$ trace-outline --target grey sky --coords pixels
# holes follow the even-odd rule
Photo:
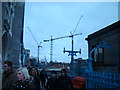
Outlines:
[[[43,59],[44,59],[45,55],[48,61],[50,60],[50,42],[43,42],[44,39],[50,39],[51,34],[53,37],[54,38],[71,35],[69,31],[73,32],[78,22],[78,21],[82,14],[83,16],[75,32],[75,34],[80,33],[82,33],[82,35],[75,36],[74,39],[74,50],[78,50],[81,49],[82,51],[81,55],[79,54],[78,53],[76,57],[74,57],[75,59],[81,57],[85,59],[89,58],[88,57],[88,50],[87,41],[85,41],[85,39],[88,35],[101,29],[117,21],[118,19],[118,3],[116,2],[71,2],[72,3],[68,2],[44,2],[46,3],[40,2],[26,2],[25,7],[25,15],[24,34],[24,44],[26,49],[30,49],[31,56],[32,55],[36,57],[37,55],[37,45],[30,32],[27,28],[27,25],[33,33],[37,41],[40,42],[42,41],[42,48],[40,48],[40,60]],[[65,46],[66,50],[71,50],[71,38],[63,38],[65,39],[61,39],[53,41],[53,61],[55,60],[65,62],[70,62],[70,56],[68,56],[68,53],[63,54],[63,49]]]

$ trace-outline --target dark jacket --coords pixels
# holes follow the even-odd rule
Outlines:
[[[33,77],[30,77],[30,79],[28,79],[23,82],[18,81],[14,84],[13,85],[11,88],[11,90],[36,90],[36,85],[35,87]]]
[[[47,72],[45,71],[41,71],[40,74],[40,79],[42,80],[46,80],[47,78]]]
[[[40,80],[39,76],[35,75],[34,77],[33,75],[34,80],[34,84],[35,86],[36,84],[37,90],[40,90]]]
[[[57,82],[57,88],[58,86],[57,90],[72,90],[72,82],[70,77],[66,76],[65,77],[61,76],[57,79],[58,84]]]
[[[50,77],[47,82],[46,86],[46,90],[57,90],[57,77]]]
[[[3,72],[2,83],[2,90],[9,90],[12,84],[14,84],[17,80],[16,74],[15,70],[11,69],[9,71],[5,72]]]

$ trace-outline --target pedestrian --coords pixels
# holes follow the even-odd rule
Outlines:
[[[40,90],[40,80],[37,69],[33,67],[29,69],[31,70],[29,71],[31,76],[34,78],[34,84],[36,85],[37,89],[38,90]]]
[[[72,83],[71,79],[67,74],[67,73],[66,69],[62,69],[61,72],[61,76],[59,76],[59,78],[57,80],[57,88],[58,86],[57,90],[72,90]]]
[[[34,80],[32,76],[30,76],[26,67],[20,67],[17,71],[17,77],[18,79],[15,83],[15,85],[14,83],[11,89],[14,90],[36,90],[36,86],[34,84]]]
[[[52,71],[51,72],[51,77],[47,80],[46,89],[47,90],[57,90],[57,75],[55,74],[57,74],[55,70],[54,70]]]
[[[12,84],[16,82],[17,78],[16,76],[16,72],[15,69],[14,69],[11,61],[4,61],[4,71],[2,75],[2,90],[9,90]]]
[[[42,87],[45,88],[46,81],[47,79],[47,73],[44,68],[43,68],[41,72],[40,73],[40,78]]]

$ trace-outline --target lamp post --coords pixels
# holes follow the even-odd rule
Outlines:
[[[79,34],[75,34],[68,37],[72,38],[72,43],[71,41],[72,45],[72,50],[71,51],[67,50],[65,50],[65,47],[63,51],[64,53],[67,52],[69,53],[68,57],[70,54],[71,58],[71,74],[70,72],[71,77],[74,77],[75,75],[75,69],[74,60],[74,56],[78,56],[75,54],[80,53],[81,55],[81,49],[78,51],[74,51],[74,44],[73,37],[77,35],[81,35],[82,33]]]

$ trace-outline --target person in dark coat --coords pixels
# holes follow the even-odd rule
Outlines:
[[[31,67],[29,72],[30,74],[34,79],[34,84],[36,85],[37,89],[38,90],[40,90],[40,79],[36,68],[33,67],[32,69]]]
[[[51,77],[47,80],[46,89],[47,90],[57,90],[57,78],[56,73],[57,75],[56,71],[52,70],[54,71],[51,71]]]
[[[26,67],[20,67],[17,71],[17,77],[18,79],[15,84],[12,85],[11,90],[36,90],[36,86],[34,84],[34,80],[32,76],[30,76]]]
[[[45,88],[45,86],[47,78],[47,73],[44,68],[43,68],[41,72],[40,73],[41,86],[44,88]]]
[[[57,90],[72,90],[72,83],[71,79],[67,74],[67,73],[66,69],[62,69],[61,71],[61,75],[57,80],[57,88],[58,86]]]
[[[13,68],[12,63],[11,61],[4,61],[4,71],[2,75],[2,90],[9,90],[12,84],[16,82],[17,78],[16,76],[16,72]]]

